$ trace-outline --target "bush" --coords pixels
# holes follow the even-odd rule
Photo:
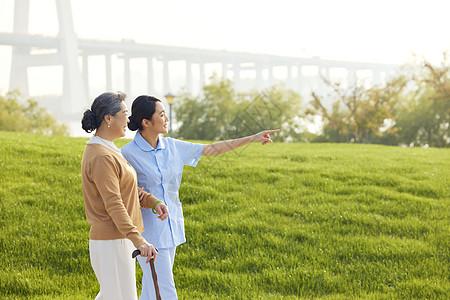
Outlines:
[[[45,108],[40,107],[37,101],[33,99],[25,99],[18,91],[8,92],[5,96],[0,95],[0,130],[5,131],[16,131],[49,135],[55,135],[68,136],[68,130],[66,126],[60,122],[57,121],[51,114],[47,112]]]

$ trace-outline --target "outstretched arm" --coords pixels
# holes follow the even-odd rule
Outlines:
[[[249,143],[254,142],[260,142],[264,145],[272,141],[269,134],[280,131],[278,130],[265,130],[253,135],[232,140],[218,142],[211,144],[205,144],[203,150],[202,156],[208,156],[221,154],[230,151],[234,150]]]

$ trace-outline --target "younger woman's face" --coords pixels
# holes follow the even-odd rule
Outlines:
[[[159,134],[168,134],[169,119],[166,114],[166,112],[164,106],[161,102],[157,101],[156,104],[155,111],[153,115],[152,116],[151,122],[152,124],[153,130]]]

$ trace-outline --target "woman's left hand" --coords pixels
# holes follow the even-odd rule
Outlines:
[[[156,212],[160,215],[156,218],[162,219],[160,220],[163,221],[167,218],[168,214],[168,209],[166,205],[162,203],[157,203],[155,207]]]
[[[143,186],[142,188],[138,188],[139,203],[140,201],[141,203],[144,198],[145,194],[143,190]]]
[[[278,130],[268,130],[262,131],[258,133],[253,136],[254,140],[254,142],[262,142],[262,145],[264,145],[272,141],[270,137],[270,134],[273,133],[280,131],[280,129],[276,129]]]

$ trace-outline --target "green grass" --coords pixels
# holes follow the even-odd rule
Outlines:
[[[449,220],[450,170],[450,149],[405,148],[370,145],[328,144],[273,144],[263,146],[253,144],[218,157],[203,157],[196,168],[185,167],[180,195],[185,215],[187,243],[178,247],[174,270],[176,284],[180,299],[450,299],[450,224]],[[89,227],[85,219],[81,187],[80,162],[86,139],[56,137],[0,132],[0,299],[93,299],[99,288],[89,262],[88,241]],[[143,275],[138,266],[138,280]],[[119,147],[128,141],[119,140]]]

